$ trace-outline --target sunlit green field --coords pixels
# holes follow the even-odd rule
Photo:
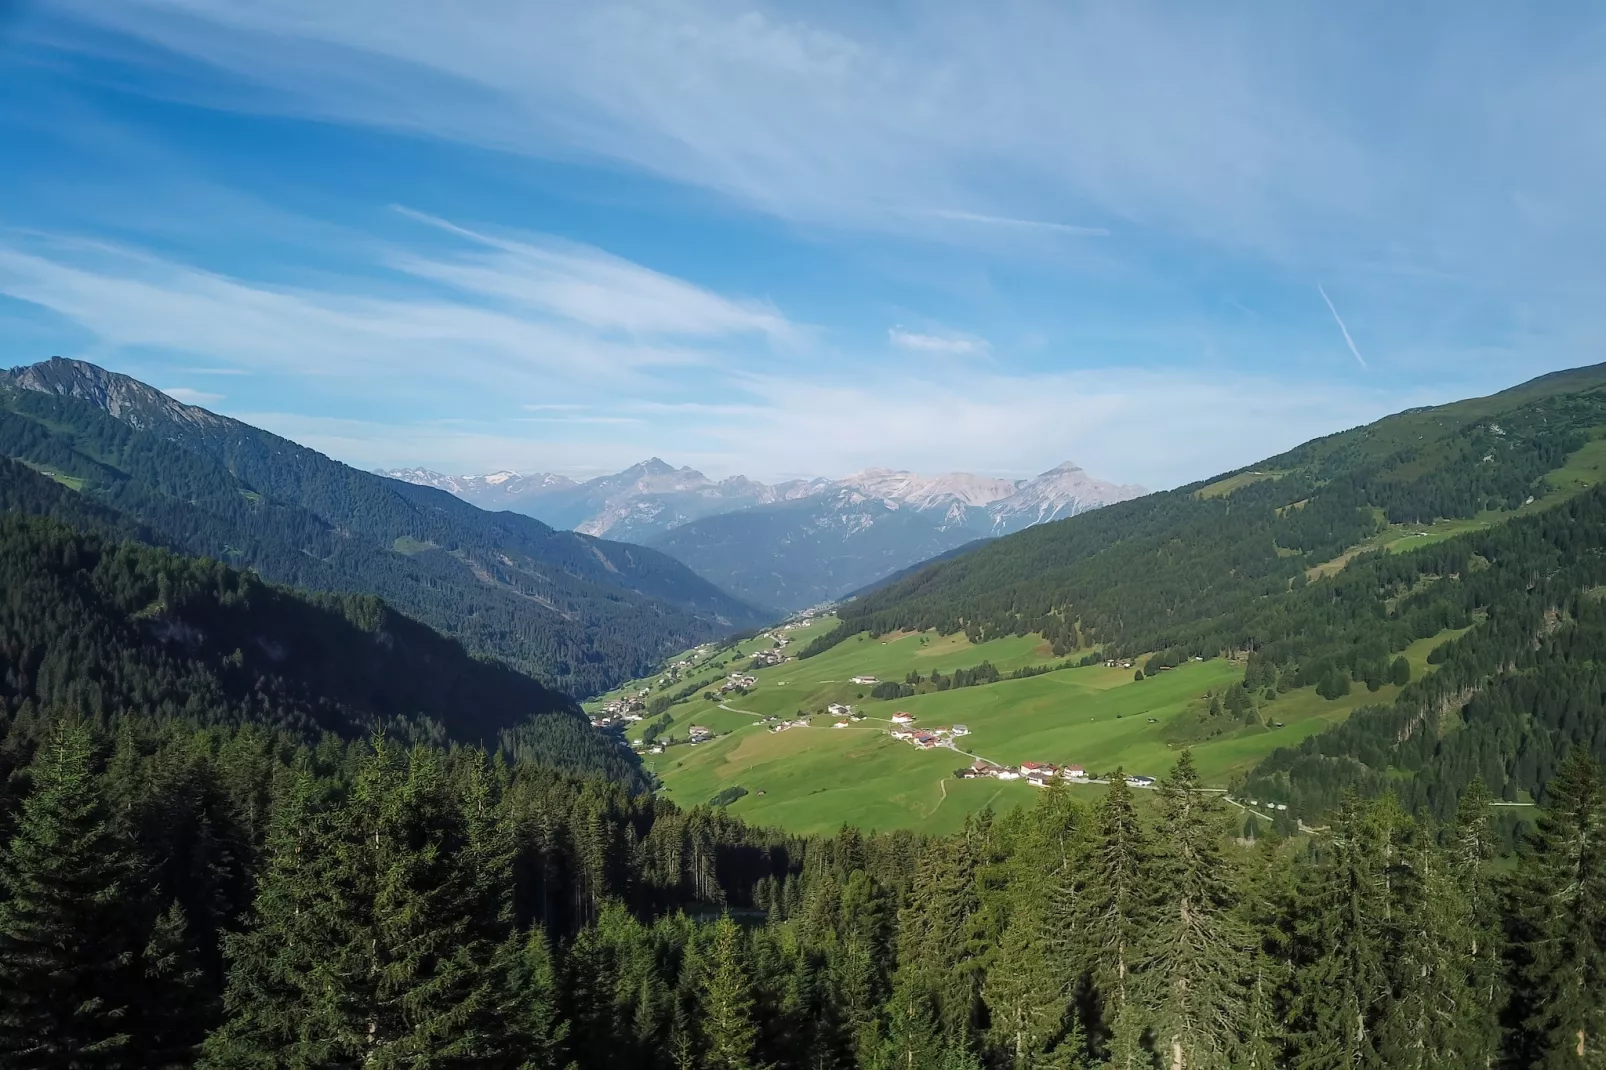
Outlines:
[[[1278,746],[1287,746],[1342,720],[1363,705],[1392,702],[1397,688],[1368,692],[1362,685],[1337,701],[1322,700],[1308,687],[1263,704],[1264,721],[1283,727],[1243,727],[1210,738],[1191,739],[1189,731],[1208,694],[1241,678],[1242,665],[1222,659],[1189,663],[1136,683],[1132,671],[1094,666],[883,702],[846,695],[840,681],[874,662],[880,676],[899,679],[912,667],[975,665],[983,652],[1031,658],[1030,640],[1007,640],[971,647],[962,639],[907,636],[882,644],[880,640],[851,641],[816,659],[761,671],[755,692],[717,704],[697,698],[675,707],[672,736],[684,740],[686,727],[695,723],[726,734],[695,746],[682,743],[645,760],[671,798],[685,805],[703,804],[724,789],[738,784],[750,793],[729,808],[747,820],[803,832],[829,831],[846,822],[869,828],[946,832],[958,827],[966,814],[988,805],[999,811],[1028,803],[1037,790],[1022,781],[954,780],[953,773],[976,756],[1011,766],[1029,760],[1081,765],[1096,773],[1122,768],[1129,774],[1165,775],[1187,739],[1206,783],[1222,787]],[[757,719],[814,707],[795,698],[824,695],[851,700],[867,718],[846,728],[832,728],[836,717],[814,716],[809,727],[774,733]],[[912,712],[924,728],[965,724],[972,732],[957,742],[963,751],[920,751],[886,735],[892,712]],[[1415,643],[1406,653],[1416,676],[1427,670],[1426,655],[1455,632]],[[1072,789],[1092,797],[1104,789],[1091,784]]]

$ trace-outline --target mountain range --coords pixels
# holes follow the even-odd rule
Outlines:
[[[585,696],[635,676],[677,649],[766,622],[767,614],[730,596],[662,552],[553,528],[525,515],[485,512],[450,494],[358,470],[250,425],[178,401],[144,383],[85,362],[56,358],[0,374],[0,453],[22,463],[0,469],[0,477],[16,483],[32,468],[79,493],[71,508],[166,548],[255,570],[271,580],[321,591],[378,594],[397,608],[460,641],[473,652],[495,656],[572,694]],[[43,499],[29,486],[11,486],[0,493],[56,516],[65,505]]]
[[[675,467],[655,457],[614,474],[580,482],[550,473],[526,475],[503,471],[482,476],[449,476],[419,468],[384,471],[385,476],[447,491],[484,508],[517,511],[559,528],[642,543],[670,554],[713,583],[750,603],[788,611],[840,597],[892,573],[979,539],[992,538],[1145,494],[1141,487],[1108,483],[1068,462],[1030,479],[1014,480],[953,472],[933,477],[876,467],[839,479],[794,480],[771,485],[739,475],[716,481],[689,467]]]

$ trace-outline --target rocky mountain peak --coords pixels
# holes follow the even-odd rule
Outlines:
[[[36,364],[14,368],[3,374],[3,380],[18,388],[76,398],[90,403],[139,430],[148,430],[169,421],[198,427],[228,423],[227,419],[195,406],[187,405],[161,391],[124,374],[111,371],[87,362],[57,356]]]

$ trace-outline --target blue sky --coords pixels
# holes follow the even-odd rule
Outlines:
[[[1606,21],[1595,5],[1346,4],[607,3],[399,0],[62,0],[0,6],[0,362],[80,355],[367,467],[418,464],[456,473],[511,468],[589,476],[653,454],[721,476],[835,475],[869,465],[1029,475],[1069,458],[1107,478],[1159,487],[1201,477],[1411,405],[1487,392],[1550,370],[1602,361],[1606,237],[1598,192],[1606,186]]]

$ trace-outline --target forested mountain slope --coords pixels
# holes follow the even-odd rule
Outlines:
[[[0,377],[0,453],[21,460],[121,512],[172,547],[258,570],[272,580],[323,590],[378,594],[422,621],[574,693],[587,694],[644,671],[656,658],[708,638],[761,622],[759,614],[660,552],[556,530],[520,514],[484,512],[446,493],[361,472],[277,436],[177,401],[139,382],[81,362],[56,359]]]
[[[358,739],[387,724],[414,736],[500,745],[561,768],[603,774],[629,784],[637,779],[636,765],[611,741],[597,734],[570,699],[497,662],[471,657],[457,644],[369,596],[315,595],[278,587],[220,564],[70,530],[51,520],[0,514],[0,707],[25,720],[39,711],[66,711],[115,723],[132,715],[198,724],[250,722],[288,730],[311,740],[326,732]]]
[[[1606,495],[1591,489],[1606,427],[1606,366],[1552,375],[1496,396],[1411,412],[1313,442],[1240,472],[1019,533],[927,569],[843,607],[841,628],[815,643],[815,652],[858,632],[930,628],[985,637],[1039,632],[1061,652],[1097,647],[1103,656],[1137,657],[1150,674],[1193,657],[1244,657],[1244,686],[1253,691],[1314,686],[1332,695],[1386,679],[1393,657],[1409,643],[1452,627],[1473,629],[1442,653],[1444,667],[1400,696],[1399,710],[1369,712],[1264,764],[1251,783],[1261,797],[1289,799],[1308,812],[1333,804],[1345,785],[1383,786],[1395,770],[1415,774],[1401,792],[1442,812],[1476,772],[1508,798],[1538,790],[1570,741],[1606,754],[1606,718],[1592,668],[1601,626],[1592,589],[1606,582],[1599,548],[1606,543]]]

